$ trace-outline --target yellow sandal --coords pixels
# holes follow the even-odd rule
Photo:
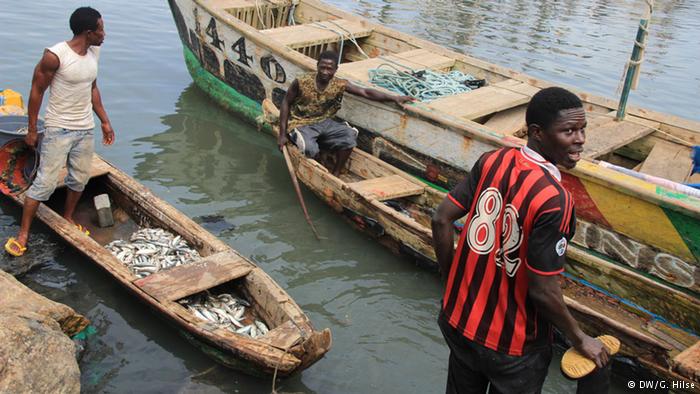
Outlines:
[[[576,350],[573,348],[569,348],[564,354],[561,361],[561,370],[566,376],[572,379],[579,379],[589,374],[596,368],[596,364],[591,360],[582,355]],[[596,338],[602,342],[610,356],[616,354],[620,348],[620,341],[616,338],[610,335],[603,335]]]
[[[5,249],[9,254],[13,256],[18,257],[22,256],[27,249],[27,247],[21,245],[14,237],[10,237],[6,243],[5,245]]]
[[[75,224],[77,228],[87,236],[91,235],[90,234],[90,231],[86,229],[86,228],[79,224]]]

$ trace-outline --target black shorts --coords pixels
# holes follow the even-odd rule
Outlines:
[[[548,372],[548,368],[552,358],[552,350],[551,345],[543,350],[520,356],[512,356],[492,350],[466,338],[440,317],[438,323],[450,350],[449,366],[446,393],[450,394],[479,393],[486,393],[488,388],[489,393],[540,393]]]
[[[349,149],[355,147],[358,134],[358,130],[350,126],[345,122],[340,122],[333,119],[327,119],[315,124],[297,127],[289,133],[290,140],[308,157],[313,158],[317,156],[321,149],[333,151]]]

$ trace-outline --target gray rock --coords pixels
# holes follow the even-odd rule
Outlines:
[[[90,323],[82,316],[76,313],[68,306],[51,301],[27,288],[10,275],[0,270],[0,392],[25,393],[80,393],[80,372],[76,358],[76,346],[69,336],[78,333]]]

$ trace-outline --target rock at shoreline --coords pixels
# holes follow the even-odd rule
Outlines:
[[[65,393],[80,393],[80,372],[76,358],[75,343],[68,337],[81,331],[89,322],[82,316],[76,313],[70,307],[51,301],[27,288],[6,272],[0,271],[0,392]]]

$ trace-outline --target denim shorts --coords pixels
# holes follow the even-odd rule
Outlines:
[[[70,130],[53,127],[47,127],[41,137],[39,144],[40,162],[36,177],[32,184],[27,191],[26,196],[38,201],[45,201],[49,199],[57,186],[59,173],[64,165],[68,169],[64,184],[70,189],[77,192],[82,192],[89,179],[94,149],[93,129],[85,130]]]

